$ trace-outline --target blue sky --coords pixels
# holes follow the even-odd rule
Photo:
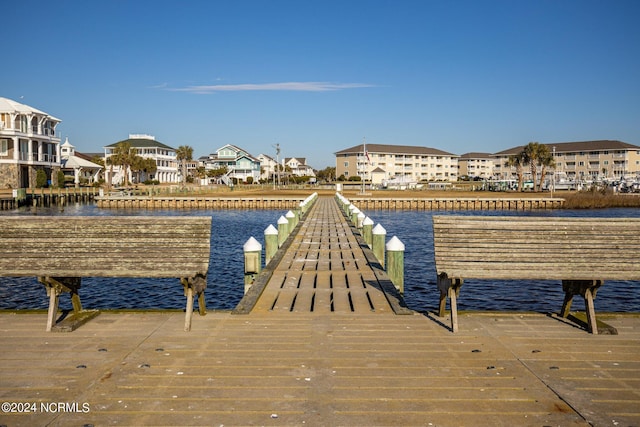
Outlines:
[[[256,155],[264,153],[275,157],[275,144],[280,144],[282,157],[307,157],[307,163],[318,170],[335,164],[334,152],[362,143],[428,146],[457,154],[475,151],[496,152],[532,141],[551,142],[616,139],[640,146],[640,0],[516,0],[494,1],[435,0],[189,1],[58,0],[7,3],[2,7],[3,37],[0,95],[42,110],[63,120],[58,130],[81,152],[99,152],[104,146],[127,138],[129,133],[148,133],[169,146],[192,145],[195,157],[205,155],[230,142]]]

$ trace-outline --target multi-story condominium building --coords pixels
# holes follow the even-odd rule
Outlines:
[[[227,144],[208,156],[200,159],[205,166],[205,170],[209,170],[227,168],[227,174],[222,179],[223,182],[228,184],[229,178],[234,178],[241,182],[245,182],[249,181],[256,182],[260,179],[260,160],[252,156],[246,151],[234,145]]]
[[[156,163],[157,169],[155,173],[142,176],[141,181],[148,180],[156,180],[162,183],[176,183],[181,182],[180,166],[177,157],[175,149],[156,140],[154,136],[143,134],[130,134],[128,139],[104,147],[105,153],[105,164],[108,164],[108,160],[114,152],[116,146],[121,143],[129,143],[131,147],[140,157],[153,159]],[[114,186],[124,182],[124,172],[121,167],[116,165],[106,167],[105,176],[106,181],[109,182],[109,177],[112,172],[111,182]],[[130,169],[128,172],[128,181],[132,182],[133,175]]]
[[[626,176],[640,174],[640,146],[633,145],[628,143],[615,140],[595,140],[597,141],[545,143],[554,156],[555,164],[555,172],[561,174],[570,180],[578,180],[591,181],[605,179],[620,179]],[[518,154],[523,150],[524,146],[518,146],[494,154],[495,160],[494,174],[503,179],[508,179],[515,175],[515,167],[508,167],[508,160],[510,156]],[[527,167],[524,172],[529,172]]]
[[[458,174],[458,155],[429,147],[374,144],[362,144],[336,152],[336,177],[343,176],[348,179],[354,176],[359,176],[363,179],[374,184],[395,183],[409,184],[424,181],[456,181]]]
[[[282,161],[285,167],[289,167],[292,175],[298,176],[302,176],[315,177],[314,169],[306,164],[306,158],[298,157],[292,157],[290,158],[286,158]]]
[[[61,120],[34,108],[0,96],[0,188],[20,188],[35,187],[37,170],[43,170],[50,182],[60,168],[60,139],[55,130]]]
[[[486,153],[470,152],[472,153],[466,153],[461,155],[458,160],[458,177],[468,177],[468,179],[489,179],[493,176],[494,158],[492,154]]]

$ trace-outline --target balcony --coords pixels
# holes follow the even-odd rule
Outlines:
[[[54,154],[49,154],[45,153],[39,156],[37,153],[19,152],[19,161],[28,162],[52,163],[58,163],[57,156]]]

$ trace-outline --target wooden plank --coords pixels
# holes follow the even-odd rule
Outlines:
[[[43,217],[6,216],[0,218],[0,275],[11,276],[67,276],[90,277],[183,277],[207,273],[209,263],[211,222],[211,217],[129,217],[125,216],[111,217],[56,217],[56,221]]]
[[[340,313],[346,313],[354,311],[351,302],[345,272],[331,272],[331,280],[333,292],[333,303],[334,311]]]

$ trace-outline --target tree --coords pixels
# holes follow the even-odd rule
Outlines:
[[[44,169],[37,169],[36,176],[36,188],[43,188],[47,186],[47,175]]]
[[[316,176],[319,181],[332,182],[335,178],[336,168],[334,167],[326,167],[325,169],[318,171],[317,170]]]
[[[530,142],[525,146],[520,154],[523,156],[525,163],[529,165],[533,183],[533,187],[535,191],[539,191],[541,186],[542,180],[544,179],[545,169],[553,166],[555,162],[549,149],[546,145],[535,142]],[[537,171],[539,166],[542,167],[540,180],[537,180]]]
[[[180,145],[176,151],[176,156],[177,160],[181,162],[182,183],[185,184],[187,176],[187,162],[193,161],[193,148],[189,146],[185,145]]]
[[[555,168],[555,160],[552,153],[546,145],[541,145],[539,153],[539,162],[542,167],[540,180],[538,186],[538,190],[541,190],[542,183],[546,174],[547,169]]]
[[[137,181],[142,182],[141,175],[143,172],[148,180],[149,176],[153,174],[157,171],[157,166],[156,161],[152,158],[146,157],[136,156],[131,166],[132,172],[137,172],[138,177]]]
[[[124,185],[127,186],[129,182],[128,178],[131,165],[135,163],[137,155],[135,151],[129,142],[124,141],[118,143],[114,148],[112,153],[108,160],[111,166],[121,166],[123,172],[124,178]]]
[[[525,162],[523,153],[522,152],[516,155],[509,156],[507,163],[509,167],[516,167],[516,173],[518,181],[518,187],[519,191],[524,191],[523,184],[524,179],[523,172],[524,162]]]
[[[65,186],[65,176],[63,171],[58,169],[56,178],[57,182],[57,187],[62,188]]]

